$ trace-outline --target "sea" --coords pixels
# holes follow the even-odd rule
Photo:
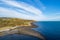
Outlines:
[[[38,28],[32,28],[32,29],[37,31],[41,33],[46,39],[47,40],[60,40],[60,21],[40,21],[38,22],[33,23],[38,26],[36,27]],[[8,35],[0,37],[0,40],[40,40],[40,39],[35,37],[24,35],[12,34],[10,35]]]

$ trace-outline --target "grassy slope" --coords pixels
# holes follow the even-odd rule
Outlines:
[[[27,20],[15,18],[10,18],[4,17],[0,17],[0,27],[2,27],[13,26],[13,27],[16,26],[30,26],[30,23],[35,21],[31,20]]]

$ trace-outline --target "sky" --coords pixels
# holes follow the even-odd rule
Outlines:
[[[0,0],[0,17],[10,17],[19,18],[31,20],[42,21],[60,21],[60,0]]]

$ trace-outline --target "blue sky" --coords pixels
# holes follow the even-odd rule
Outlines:
[[[26,19],[31,20],[44,21],[60,21],[60,0],[0,0],[0,17],[12,17]]]

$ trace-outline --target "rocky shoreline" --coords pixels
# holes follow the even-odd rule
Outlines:
[[[18,28],[26,28],[24,27],[29,28],[36,28],[37,26],[32,23],[31,24],[30,26],[19,26],[13,27],[10,29],[0,30],[0,36],[6,35],[10,34],[14,34],[16,32],[17,34]],[[12,30],[13,30],[13,31],[12,32]],[[14,32],[14,33],[13,33],[13,32]]]
[[[8,35],[11,34],[21,34],[34,36],[44,40],[45,38],[38,32],[30,28],[36,28],[37,26],[35,24],[31,23],[30,27],[26,26],[27,27],[21,26],[12,27],[11,29],[8,29],[0,31],[0,36]]]

